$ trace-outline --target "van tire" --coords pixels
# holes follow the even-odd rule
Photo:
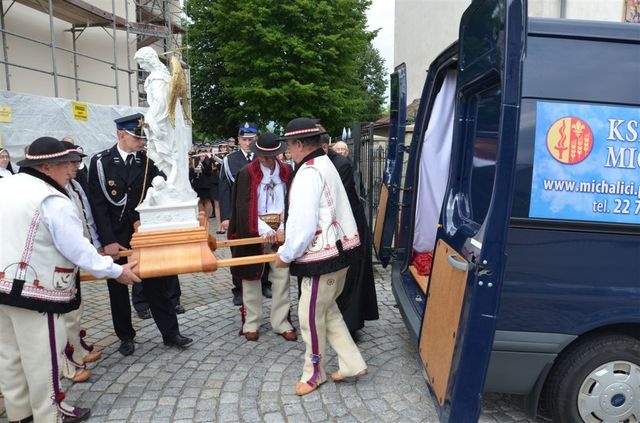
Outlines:
[[[558,359],[547,382],[547,395],[546,402],[553,421],[561,423],[572,423],[584,421],[581,417],[578,407],[578,396],[583,383],[590,379],[594,371],[604,365],[619,362],[629,362],[640,368],[640,341],[628,335],[607,333],[588,337],[569,347]],[[630,405],[633,410],[634,404],[640,403],[640,384],[636,383],[634,388],[628,395],[625,407],[629,406],[628,399],[633,398]],[[606,416],[607,410],[598,408],[595,415]],[[640,372],[631,367],[634,376],[640,378]],[[605,401],[608,405],[613,399],[609,396],[609,400]],[[605,382],[602,386],[607,386]]]

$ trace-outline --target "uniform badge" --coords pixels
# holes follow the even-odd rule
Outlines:
[[[112,196],[113,196],[117,195],[117,191],[116,190],[112,190],[111,192]]]
[[[109,180],[107,183],[109,187],[115,186],[115,181],[113,180]]]

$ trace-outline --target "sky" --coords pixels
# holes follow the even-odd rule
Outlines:
[[[385,61],[385,66],[387,75],[392,72],[393,64],[394,24],[394,10],[395,0],[372,0],[372,3],[367,13],[368,24],[368,28],[372,30],[380,28],[378,35],[373,41],[373,45],[379,52],[382,57]],[[387,98],[386,102],[388,103],[389,89],[387,76],[387,90],[386,94]]]

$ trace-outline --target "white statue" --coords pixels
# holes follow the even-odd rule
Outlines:
[[[188,175],[188,154],[192,144],[190,128],[186,126],[180,102],[174,103],[177,110],[169,110],[169,97],[171,77],[166,66],[161,63],[155,50],[150,47],[143,47],[137,51],[134,57],[142,69],[150,72],[144,83],[149,109],[145,115],[145,123],[148,143],[147,148],[147,154],[154,161],[156,165],[166,176],[166,186],[161,190],[168,192],[171,196],[161,196],[161,205],[180,202],[196,198],[196,194],[191,187]],[[169,122],[169,116],[175,114],[175,127]]]
[[[162,176],[155,176],[152,181],[152,186],[148,188],[144,201],[142,203],[143,206],[156,206],[171,203],[179,194],[176,189],[169,185]]]

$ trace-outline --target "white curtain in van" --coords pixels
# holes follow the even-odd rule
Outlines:
[[[438,222],[442,204],[448,179],[451,151],[456,89],[456,71],[449,71],[436,97],[423,142],[419,165],[419,175],[416,214],[415,214],[413,250],[420,253],[430,252],[434,249]]]

